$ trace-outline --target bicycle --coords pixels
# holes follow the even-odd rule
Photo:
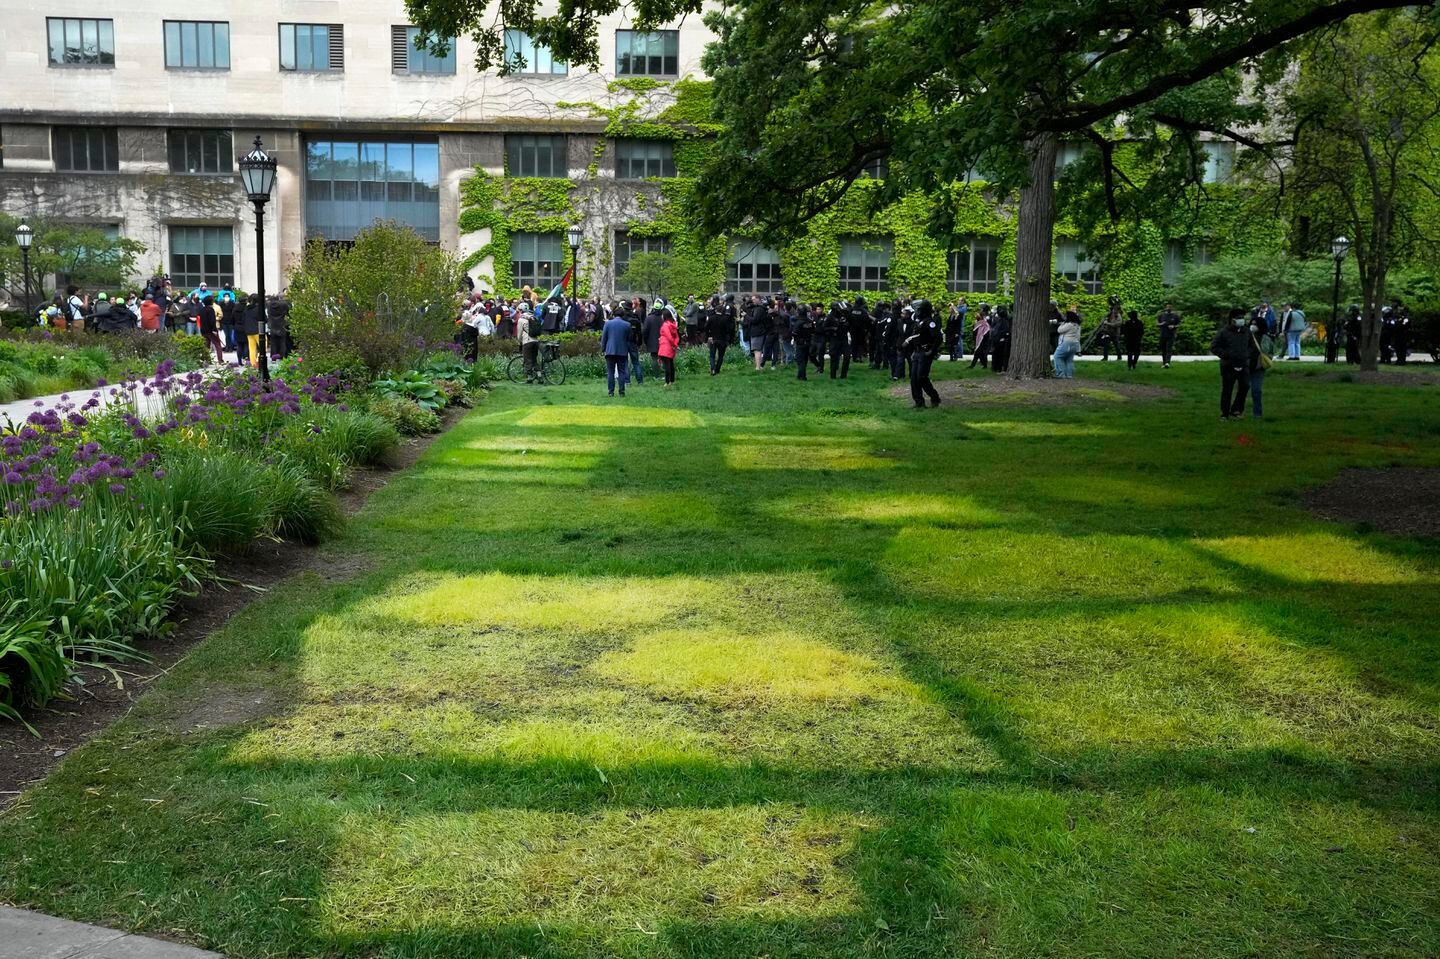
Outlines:
[[[526,375],[523,351],[511,357],[506,367],[506,376],[512,383],[537,382],[543,385],[563,385],[566,379],[567,371],[563,360],[560,356],[560,347],[558,343],[541,341],[533,377]]]

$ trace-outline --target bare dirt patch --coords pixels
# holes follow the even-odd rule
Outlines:
[[[1355,369],[1353,370],[1330,370],[1314,373],[1298,370],[1289,375],[1298,375],[1324,382],[1346,382],[1362,385],[1412,387],[1440,387],[1440,374],[1427,371],[1405,372],[1382,370],[1368,372]]]
[[[143,693],[204,638],[278,583],[303,572],[314,572],[331,581],[346,580],[366,567],[362,556],[322,557],[320,549],[293,542],[259,541],[242,555],[218,558],[214,569],[222,581],[179,603],[171,618],[177,625],[168,635],[140,642],[138,647],[150,661],[116,667],[115,674],[101,667],[81,666],[69,699],[55,700],[45,709],[27,716],[38,736],[17,723],[0,723],[0,808],[16,799],[23,789],[43,778],[65,755],[125,715]],[[261,692],[226,688],[195,691],[195,706],[177,720],[176,729],[186,730],[205,725],[231,725],[263,715],[270,708]],[[386,467],[358,471],[338,498],[347,516],[358,512],[370,495],[403,470],[414,464],[436,438],[458,422],[466,410],[452,409],[445,414],[440,435],[404,439]]]
[[[944,401],[1052,405],[1125,402],[1139,400],[1152,400],[1174,396],[1176,392],[1168,387],[1102,381],[1049,379],[1017,380],[998,375],[993,376],[936,381],[935,386]],[[890,395],[910,400],[909,384],[899,384],[890,389]]]
[[[1309,511],[1325,519],[1357,524],[1387,533],[1412,536],[1440,537],[1440,468],[1394,467],[1369,469],[1351,468],[1342,471],[1329,483],[1306,493],[1302,500]]]

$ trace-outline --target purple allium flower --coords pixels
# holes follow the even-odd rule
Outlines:
[[[163,479],[167,475],[165,470],[162,468],[157,468],[153,471],[153,475],[155,479]]]

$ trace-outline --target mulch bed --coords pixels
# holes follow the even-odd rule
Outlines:
[[[1298,375],[1326,382],[1351,382],[1364,385],[1411,387],[1431,387],[1440,386],[1440,374],[1429,372],[1410,372],[1406,373],[1383,370],[1369,372],[1353,369],[1327,370],[1323,372],[1312,373],[1303,368],[1292,371],[1290,375]],[[1293,364],[1301,368],[1303,364]]]
[[[1073,379],[1040,379],[1016,380],[1002,374],[954,380],[938,380],[935,385],[944,402],[952,400],[962,403],[970,401],[1055,405],[1100,402],[1122,402],[1130,400],[1151,400],[1173,396],[1175,391],[1166,387],[1099,380]],[[890,395],[910,401],[911,397],[908,383],[900,383],[890,389]]]
[[[1326,519],[1355,524],[1387,533],[1410,536],[1440,537],[1440,468],[1393,467],[1389,468],[1351,468],[1341,471],[1336,478],[1324,486],[1308,491],[1303,498],[1304,505],[1312,513]]]
[[[38,736],[17,723],[0,723],[0,808],[17,799],[21,791],[43,778],[70,752],[125,715],[140,696],[198,643],[271,588],[297,574],[314,570],[333,580],[353,574],[364,563],[351,559],[322,561],[319,548],[286,541],[256,541],[244,555],[217,558],[214,569],[224,582],[206,587],[198,596],[183,600],[171,616],[177,625],[168,635],[136,644],[150,661],[116,667],[123,680],[122,688],[107,669],[82,665],[78,671],[80,685],[69,687],[71,698],[55,700],[42,710],[26,716]],[[369,495],[419,459],[432,442],[460,420],[466,410],[452,408],[443,415],[441,432],[432,436],[404,438],[388,466],[356,471],[349,486],[337,497],[347,516],[359,511]]]

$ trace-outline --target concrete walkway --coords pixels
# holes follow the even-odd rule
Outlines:
[[[49,917],[41,914],[0,905],[0,959],[224,959],[219,954],[163,941],[128,934],[115,930]]]
[[[122,391],[119,396],[112,399],[110,392],[113,386],[76,390],[68,393],[33,397],[0,405],[0,428],[8,421],[19,425],[34,411],[52,408],[60,405],[65,395],[77,408],[88,401],[92,395],[98,393],[103,408],[116,401],[129,402],[128,392]],[[157,414],[163,408],[158,396],[146,397],[138,395],[143,415]],[[226,354],[228,363],[234,364],[234,352]],[[219,369],[219,367],[207,367],[203,369]],[[146,380],[141,383],[151,382]]]

